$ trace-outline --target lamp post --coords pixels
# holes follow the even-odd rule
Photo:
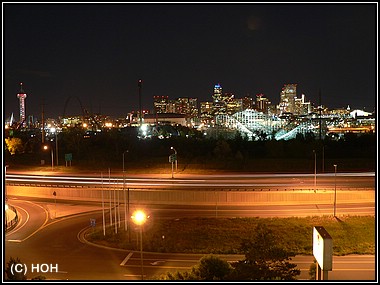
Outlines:
[[[58,156],[58,140],[57,133],[57,129],[53,127],[53,128],[50,129],[52,133],[56,134],[55,135],[56,149],[56,164],[58,167],[58,161],[59,163]]]
[[[139,226],[140,226],[140,249],[141,267],[141,280],[144,280],[143,265],[143,253],[142,248],[143,250],[142,241],[142,228],[147,219],[147,218],[146,214],[142,211],[140,210],[136,210],[138,211],[135,211],[132,217],[131,217],[135,224]]]
[[[316,152],[317,151],[313,150],[314,156],[314,191],[316,191]]]
[[[53,149],[50,145],[51,155],[51,168],[53,172],[54,169],[54,160]],[[47,150],[49,147],[46,145],[43,146],[44,150]]]
[[[176,169],[176,174],[178,171],[177,156],[177,152],[175,148],[173,147],[170,148],[174,151],[175,155],[175,159]]]
[[[334,181],[335,186],[334,187],[334,217],[336,217],[336,179],[337,165],[335,164],[333,165],[335,170]]]
[[[5,177],[4,187],[5,193],[5,201],[7,204],[7,187],[6,182],[7,176],[6,172],[7,174],[7,169],[9,166],[10,165],[5,165],[5,171],[4,176],[5,174],[4,178]]]
[[[125,223],[125,229],[128,230],[129,240],[130,243],[130,238],[129,215],[130,217],[129,210],[130,201],[129,194],[129,187],[127,190],[127,212],[125,209],[125,218],[126,216]],[[125,156],[124,155],[130,151],[128,150],[127,150],[123,152],[123,186],[124,198],[125,196],[125,165],[124,160]],[[125,203],[124,204],[125,206]]]
[[[142,83],[142,79],[140,79],[138,80],[139,94],[139,124],[141,128],[142,125],[142,110],[141,95]]]

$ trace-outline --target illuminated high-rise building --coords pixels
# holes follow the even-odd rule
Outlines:
[[[199,113],[198,104],[198,99],[196,98],[189,98],[190,112],[190,116],[193,117],[198,117]]]
[[[213,106],[213,102],[209,102],[205,101],[207,102],[200,102],[200,115],[202,120],[206,121],[211,120],[212,116]]]
[[[189,98],[187,97],[180,97],[182,98],[177,98],[175,101],[175,113],[182,114],[186,114],[187,116],[190,112]]]
[[[256,95],[256,110],[260,112],[262,112],[266,114],[268,113],[268,108],[271,103],[268,99],[264,94],[261,93]]]
[[[222,88],[220,84],[219,83],[214,85],[214,92],[212,96],[213,100],[213,111],[214,115],[222,114],[226,114],[227,112],[227,104],[226,100],[228,99],[228,95],[223,95]]]
[[[225,96],[227,98],[226,101],[226,113],[230,115],[235,114],[233,113],[239,112],[243,110],[243,100],[239,98],[235,98],[235,95],[231,93],[226,93]]]
[[[26,124],[25,117],[26,119],[25,112],[25,99],[27,96],[23,89],[23,83],[20,83],[20,90],[18,94],[17,95],[18,100],[19,98],[20,118],[20,122],[24,127]]]
[[[280,98],[279,109],[280,113],[294,113],[295,111],[295,104],[296,92],[297,84],[284,84],[280,94]]]
[[[301,94],[301,98],[295,98],[295,112],[293,112],[297,115],[306,115],[312,111],[311,108],[311,104],[310,102],[306,102],[305,98],[306,98],[305,94]]]
[[[216,103],[222,100],[222,88],[220,84],[219,83],[214,85],[214,92],[212,98],[213,98],[213,102]]]
[[[168,96],[154,96],[154,113],[168,113],[169,105],[169,100]]]
[[[255,105],[255,102],[253,98],[249,96],[246,96],[242,98],[242,102],[243,106],[242,105],[243,110],[250,109],[254,109]]]

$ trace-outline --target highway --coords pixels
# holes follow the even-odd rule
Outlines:
[[[50,185],[48,184],[64,185],[77,185],[85,187],[120,186],[126,186],[130,188],[155,188],[155,187],[175,189],[189,189],[202,187],[206,189],[220,188],[235,189],[239,188],[258,189],[330,189],[336,187],[340,189],[374,189],[375,185],[375,172],[351,173],[335,173],[311,174],[249,174],[201,175],[178,174],[173,178],[169,178],[162,174],[150,175],[134,175],[130,174],[123,177],[121,173],[114,173],[110,175],[107,173],[89,173],[85,175],[68,176],[64,175],[60,176],[56,175],[52,175],[48,171],[48,175],[40,174],[7,173],[7,184],[30,185],[41,184]]]
[[[105,248],[88,244],[84,238],[85,231],[90,230],[89,219],[95,219],[99,222],[102,218],[101,204],[68,201],[62,200],[57,203],[52,199],[48,200],[35,198],[24,199],[20,197],[13,196],[8,199],[18,210],[21,216],[18,226],[7,234],[5,238],[5,262],[11,256],[20,258],[29,269],[34,264],[50,264],[57,265],[58,269],[42,274],[50,279],[65,280],[137,280],[141,279],[140,253],[123,250]],[[245,206],[223,206],[219,205],[178,207],[166,205],[155,205],[151,210],[153,215],[157,218],[190,217],[192,216],[217,217],[252,216],[263,217],[278,216],[282,217],[291,216],[302,216],[314,213],[308,205]],[[329,274],[329,280],[375,280],[375,256],[353,256],[333,257],[333,269]],[[144,279],[146,280],[161,273],[178,270],[187,270],[197,263],[203,255],[144,253],[143,265]],[[375,201],[371,203],[350,203],[346,205],[339,205],[339,214],[375,214]],[[313,260],[313,256],[296,256],[293,260],[301,270],[301,275],[299,279],[308,279],[308,271]],[[374,184],[374,176],[361,176],[341,176],[342,182],[350,178],[355,188],[368,187]],[[245,187],[252,187],[243,184],[258,184],[257,180],[241,177],[241,184]],[[315,213],[321,215],[325,213],[331,214],[331,205],[326,205],[326,208],[315,209]],[[313,185],[313,176],[298,178],[298,185],[301,180],[305,183]],[[242,256],[230,255],[222,256],[228,261],[240,260]],[[184,184],[196,184],[201,182],[186,178]],[[214,177],[214,180],[236,180],[231,177]],[[136,183],[142,184],[146,182],[142,176]],[[286,183],[280,176],[275,183]],[[326,185],[331,183],[331,177],[326,176]],[[212,181],[213,186],[218,183],[224,185],[219,181]],[[40,274],[28,273],[30,277]],[[265,179],[269,177],[255,177],[259,179]],[[169,183],[156,178],[161,183]],[[61,183],[67,183],[64,179]],[[166,184],[159,187],[167,187]],[[7,180],[12,178],[7,176]]]

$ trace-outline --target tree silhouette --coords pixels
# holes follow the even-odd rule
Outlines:
[[[27,280],[27,276],[25,275],[23,270],[16,270],[15,265],[17,264],[21,264],[23,267],[23,264],[19,258],[17,256],[16,258],[10,257],[9,261],[7,263],[7,267],[5,271],[5,272],[7,276],[7,280],[13,280],[11,281],[18,280]],[[21,266],[20,269],[22,268]]]
[[[288,262],[294,254],[278,246],[277,240],[272,231],[264,224],[259,224],[254,231],[255,233],[252,239],[243,241],[241,247],[242,250],[245,254],[245,259],[231,264],[234,269],[233,273],[231,275],[232,280],[296,280],[296,276],[300,274],[300,270],[295,268],[298,265]]]

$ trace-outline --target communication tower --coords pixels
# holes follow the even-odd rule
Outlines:
[[[20,90],[18,94],[17,95],[18,100],[19,98],[20,118],[20,123],[24,126],[26,125],[25,116],[25,99],[27,96],[23,89],[23,83],[20,83]]]

